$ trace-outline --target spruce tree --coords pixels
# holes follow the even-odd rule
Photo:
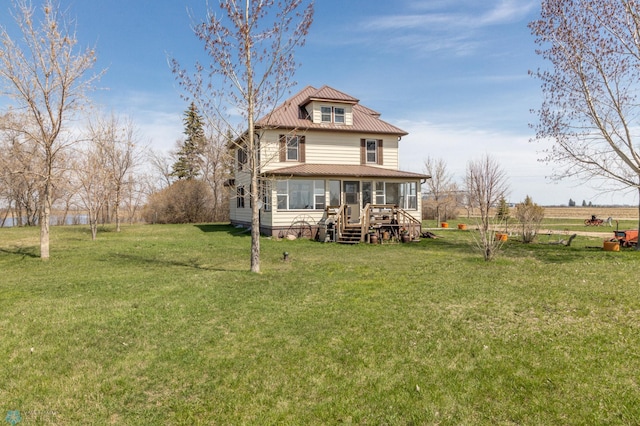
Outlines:
[[[200,159],[204,149],[205,142],[205,138],[203,126],[203,120],[198,111],[193,101],[185,112],[183,122],[185,126],[184,134],[186,138],[177,153],[177,159],[172,168],[172,175],[180,180],[183,179],[189,180],[197,178],[200,174],[201,170],[200,165]]]

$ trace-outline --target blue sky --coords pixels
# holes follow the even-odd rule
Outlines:
[[[544,65],[535,53],[535,45],[526,24],[539,14],[539,0],[316,0],[315,16],[306,46],[298,50],[296,56],[301,65],[295,77],[295,92],[307,85],[319,87],[326,84],[360,99],[360,103],[381,113],[381,118],[409,132],[401,141],[401,170],[422,172],[426,156],[443,158],[458,181],[462,183],[467,162],[488,153],[499,161],[510,179],[510,201],[519,202],[528,194],[541,205],[566,204],[571,199],[599,204],[636,203],[635,193],[605,193],[576,181],[551,182],[552,166],[539,162],[545,145],[529,142],[534,132],[528,126],[537,120],[530,110],[541,106],[540,83],[528,75],[528,71]],[[96,45],[99,67],[108,69],[100,84],[101,89],[92,95],[105,109],[131,116],[140,128],[144,139],[156,150],[170,150],[182,135],[182,115],[187,106],[180,98],[180,92],[167,63],[167,56],[174,57],[187,66],[205,58],[202,47],[191,31],[188,10],[197,18],[204,17],[205,0],[59,0],[76,20],[78,37],[82,45]],[[0,23],[4,25],[10,17],[1,9]]]

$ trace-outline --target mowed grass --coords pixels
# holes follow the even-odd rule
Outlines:
[[[640,285],[637,278],[640,253],[633,251],[607,252],[589,247],[602,246],[602,239],[577,238],[570,247],[507,241],[499,258],[487,264],[473,248],[472,231],[440,231],[441,238],[405,244],[343,246],[313,242],[262,239],[262,274],[248,273],[250,237],[226,225],[126,226],[120,234],[104,229],[93,242],[87,227],[53,227],[51,259],[45,263],[37,257],[38,229],[0,229],[0,422],[10,410],[20,410],[23,424],[165,424],[169,425],[250,424],[430,424],[545,425],[638,424],[640,420]]]

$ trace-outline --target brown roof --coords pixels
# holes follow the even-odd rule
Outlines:
[[[357,104],[359,100],[349,95],[330,87],[326,85],[321,88],[317,90],[308,97],[301,105],[305,105],[311,101],[333,101],[342,103],[353,104]]]
[[[290,98],[277,107],[269,114],[256,122],[256,128],[273,128],[305,130],[309,129],[318,130],[336,130],[346,132],[371,133],[396,135],[401,136],[407,135],[407,132],[380,119],[380,114],[369,108],[359,105],[358,99],[325,85],[319,89],[308,86]],[[353,105],[353,125],[330,123],[313,123],[302,108],[310,102],[319,100]]]
[[[341,165],[319,164],[301,164],[299,165],[281,168],[270,171],[266,173],[270,175],[301,176],[342,176],[371,178],[375,177],[386,178],[398,178],[427,179],[431,177],[423,174],[388,169],[377,167],[361,165]]]

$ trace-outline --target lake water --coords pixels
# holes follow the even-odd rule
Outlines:
[[[84,214],[78,215],[67,215],[64,225],[86,225],[88,222],[88,215]],[[50,218],[50,225],[54,226],[61,225],[62,216],[52,215]],[[10,227],[15,226],[15,222],[12,217],[8,217],[3,225],[0,222],[0,226],[5,227]]]

